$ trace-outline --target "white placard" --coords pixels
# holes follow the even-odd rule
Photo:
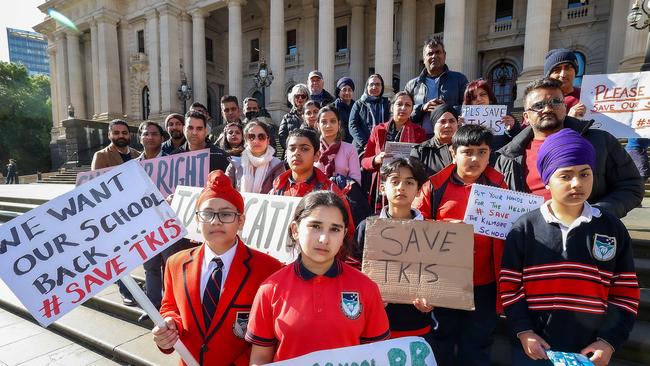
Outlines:
[[[584,119],[595,121],[591,128],[598,128],[609,132],[617,138],[634,137],[650,137],[650,72],[638,72],[634,73],[602,74],[598,75],[584,75],[582,83],[580,101],[585,104],[587,110]]]
[[[414,143],[400,142],[395,142],[387,141],[385,144],[385,157],[383,161],[383,165],[386,165],[395,160],[401,158],[409,158],[412,148],[418,144]]]
[[[506,127],[502,121],[502,119],[507,113],[507,105],[462,105],[461,115],[464,119],[464,124],[471,124],[480,125],[491,129],[494,135],[503,135],[506,131]]]
[[[356,365],[361,366],[436,366],[437,364],[431,348],[423,338],[411,336],[362,345],[315,352],[289,360],[267,364],[270,366],[303,366],[307,365],[314,366]]]
[[[292,197],[250,193],[242,193],[245,205],[245,224],[240,236],[243,242],[253,248],[270,255],[284,263],[289,263],[296,259],[294,249],[289,247],[288,228],[300,198]],[[187,239],[203,242],[203,238],[199,226],[194,218],[196,209],[196,201],[202,189],[197,187],[177,186],[171,205],[188,231]]]
[[[465,216],[463,221],[474,226],[474,233],[496,238],[499,239],[505,239],[515,221],[524,214],[540,207],[544,202],[544,198],[540,196],[489,186],[477,184],[473,184],[470,194]]]
[[[186,231],[172,209],[165,201],[144,170],[135,160],[121,165],[83,185],[48,202],[0,226],[0,276],[40,324],[46,326],[84,302],[147,260],[186,235]]]

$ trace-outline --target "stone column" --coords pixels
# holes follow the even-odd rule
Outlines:
[[[403,89],[406,83],[417,75],[416,60],[416,20],[417,16],[416,9],[416,0],[402,0],[401,35],[400,60],[400,88]]]
[[[272,115],[274,121],[279,121],[282,117],[287,96],[284,88],[285,78],[285,70],[286,36],[284,24],[284,0],[270,0],[270,35],[269,66],[275,78],[270,86],[270,103],[268,108]]]
[[[316,36],[317,32],[316,28],[317,24],[316,9],[313,4],[314,0],[303,0],[302,5],[302,16],[303,30],[302,34],[303,44],[299,49],[299,53],[298,57],[302,60],[303,66],[303,70],[305,73],[305,80],[299,81],[305,84],[307,73],[316,68],[316,45],[317,47]]]
[[[58,31],[55,32],[56,48],[56,70],[58,79],[57,90],[59,106],[58,106],[61,119],[67,119],[67,108],[70,103],[69,96],[68,75],[66,57],[66,42],[65,33]]]
[[[637,30],[629,26],[625,26],[625,35],[623,52],[623,56],[619,64],[618,72],[639,72],[644,62],[646,42],[650,34],[647,29],[645,30]],[[624,8],[624,13],[628,13],[634,1],[630,0],[627,8]],[[617,6],[621,7],[620,2]]]
[[[199,102],[207,106],[207,85],[206,62],[205,37],[205,18],[208,14],[201,9],[196,9],[191,12],[193,29],[192,41],[193,47],[193,76],[193,102]]]
[[[83,70],[81,64],[81,58],[78,33],[74,31],[66,32],[67,41],[68,63],[68,74],[70,97],[70,102],[75,111],[75,117],[77,118],[86,119],[86,114],[84,97],[83,74]]]
[[[164,115],[182,110],[177,94],[177,90],[181,83],[180,66],[180,59],[181,47],[179,43],[179,27],[178,16],[181,10],[171,5],[163,5],[157,9],[159,13],[160,29],[160,49],[164,51],[166,55],[160,58],[160,68],[161,82],[160,86],[161,94],[161,113]]]
[[[514,103],[515,107],[519,107],[523,106],[523,93],[526,85],[535,79],[542,77],[545,57],[549,49],[549,44],[552,1],[528,1],[527,8],[524,47],[523,69],[517,81],[517,98]]]
[[[228,35],[228,94],[236,96],[241,103],[242,99],[242,23],[241,18],[242,0],[228,0],[228,18],[229,22]]]
[[[477,64],[478,60],[477,43],[477,17],[478,7],[477,0],[465,0],[466,4],[465,13],[465,23],[464,38],[463,61],[461,70],[465,74],[469,81],[475,80],[477,78],[478,70]]]
[[[58,76],[56,58],[57,55],[55,42],[53,42],[55,38],[51,35],[48,35],[48,47],[47,49],[49,58],[50,76],[50,86],[52,105],[52,111],[53,127],[59,127],[61,119],[60,110],[60,103],[58,97]]]
[[[95,120],[100,112],[99,88],[99,63],[98,59],[99,55],[98,50],[98,37],[97,22],[93,19],[91,26],[91,47],[92,69],[93,100],[93,113],[92,118]]]
[[[334,14],[334,0],[319,0],[318,39],[318,69],[322,72],[324,80],[324,88],[332,94],[334,91],[335,84],[334,77],[335,41]]]
[[[191,16],[186,13],[181,14],[181,19],[183,38],[183,60],[182,64],[184,73],[186,78],[191,85],[192,81],[192,70],[193,66],[192,55],[192,21]]]
[[[104,13],[97,18],[98,42],[99,89],[100,108],[99,113],[99,119],[104,120],[109,120],[115,118],[121,118],[124,112],[122,108],[122,98],[121,94],[118,40],[116,25],[118,21],[118,17]]]
[[[614,73],[619,72],[619,64],[622,58],[625,44],[625,37],[628,26],[626,21],[629,8],[620,5],[622,3],[612,2],[610,8],[610,24],[607,50],[606,73]],[[628,5],[625,1],[622,5]]]
[[[384,80],[384,95],[388,97],[393,95],[392,81],[393,69],[393,23],[394,7],[393,0],[377,0],[376,19],[375,54],[375,72],[380,74]]]
[[[159,116],[161,113],[161,101],[160,66],[160,51],[161,49],[159,41],[159,23],[157,10],[153,9],[146,13],[146,48],[148,59],[149,78],[148,80],[150,111],[150,117],[154,118]]]
[[[365,15],[364,13],[367,0],[347,0],[351,8],[351,28],[350,37],[351,41],[349,50],[350,54],[350,76],[355,84],[355,97],[358,98],[363,94],[365,81],[364,76],[365,76],[364,67],[365,62],[364,55],[365,46],[364,42],[365,30],[364,25]]]
[[[465,0],[445,1],[444,38],[446,54],[446,63],[450,70],[461,71],[463,67],[465,35],[465,11],[466,7]],[[547,33],[549,28],[546,29]]]

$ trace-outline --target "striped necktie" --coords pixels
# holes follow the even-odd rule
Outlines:
[[[217,264],[216,266],[210,275],[203,296],[202,307],[205,326],[206,330],[209,329],[212,319],[215,314],[219,300],[221,290],[222,274],[223,263],[221,259],[216,257],[211,261]]]

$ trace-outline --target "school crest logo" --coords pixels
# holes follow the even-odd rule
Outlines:
[[[352,320],[359,318],[362,308],[362,304],[360,303],[359,294],[358,292],[341,292],[341,309],[346,317]]]
[[[249,318],[250,312],[237,312],[235,321],[233,325],[233,332],[239,339],[244,339],[247,329],[247,325]]]
[[[616,252],[616,238],[600,234],[595,234],[593,246],[592,250],[594,258],[601,261],[607,261],[611,260],[614,256]]]

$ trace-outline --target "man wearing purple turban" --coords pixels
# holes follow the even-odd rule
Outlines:
[[[548,200],[550,196],[536,163],[542,144],[547,137],[565,129],[573,130],[590,142],[596,149],[594,168],[593,190],[587,201],[592,205],[608,211],[618,217],[623,217],[631,210],[640,204],[644,193],[643,182],[632,160],[614,136],[603,130],[590,128],[594,121],[584,121],[568,116],[561,89],[561,81],[549,78],[544,78],[531,82],[524,91],[524,110],[523,117],[530,124],[508,144],[496,152],[495,168],[503,174],[510,189],[523,192],[527,192],[543,196]]]

